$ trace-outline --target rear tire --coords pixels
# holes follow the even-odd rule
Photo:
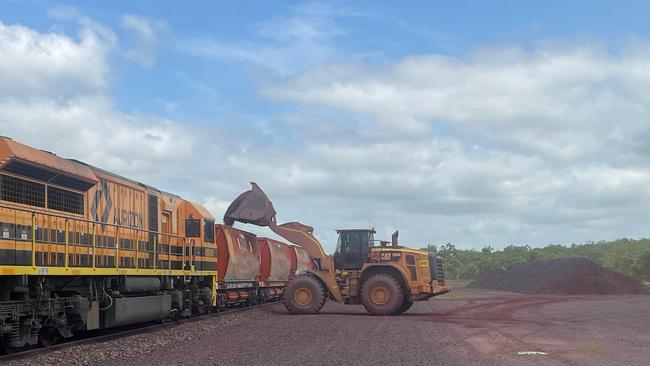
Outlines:
[[[310,275],[301,275],[292,279],[285,288],[282,298],[283,305],[291,314],[314,314],[318,312],[324,303],[326,298],[323,288],[319,280]]]
[[[398,280],[388,273],[378,273],[373,275],[363,283],[361,291],[361,301],[366,310],[373,315],[394,315],[400,310],[404,301],[404,292]]]
[[[405,299],[400,308],[395,314],[401,314],[409,310],[413,304],[413,302],[407,299]]]

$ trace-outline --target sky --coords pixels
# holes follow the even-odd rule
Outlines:
[[[401,242],[416,247],[451,242],[462,248],[503,247],[511,244],[536,246],[649,236],[650,205],[650,35],[648,2],[578,1],[330,2],[256,1],[183,3],[146,1],[75,2],[0,0],[0,135],[71,158],[75,158],[204,204],[218,219],[237,195],[257,182],[273,200],[279,222],[299,221],[312,226],[328,252],[334,250],[337,228],[374,226],[380,239],[399,229]],[[249,226],[242,227],[266,236],[269,230]]]

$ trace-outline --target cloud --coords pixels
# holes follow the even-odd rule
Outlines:
[[[144,17],[131,14],[124,14],[121,18],[122,27],[131,32],[134,36],[133,45],[124,52],[124,57],[140,63],[143,67],[151,67],[155,64],[156,58],[156,50],[160,41],[160,34],[167,31],[167,23],[163,20]]]
[[[48,17],[59,20],[68,21],[76,20],[82,17],[82,15],[75,7],[64,5],[60,5],[52,7],[48,11]]]
[[[156,175],[155,166],[190,158],[192,151],[192,138],[185,129],[170,121],[154,116],[127,115],[115,109],[108,94],[109,54],[117,42],[110,29],[76,13],[80,26],[77,40],[61,33],[40,33],[22,26],[0,24],[0,79],[4,81],[0,86],[0,129],[4,134],[67,156],[80,158],[108,169],[141,176]]]
[[[634,139],[636,133],[645,129],[649,99],[643,91],[650,85],[650,79],[640,71],[650,66],[645,55],[646,46],[636,46],[624,49],[617,56],[597,46],[581,45],[570,47],[555,47],[551,45],[541,47],[529,52],[516,48],[488,48],[462,59],[438,55],[408,57],[387,67],[369,67],[362,64],[339,64],[318,66],[295,77],[288,78],[286,82],[266,89],[263,94],[275,100],[296,102],[302,105],[325,106],[372,118],[376,123],[376,128],[387,135],[410,136],[426,136],[440,127],[460,133],[479,136],[481,140],[510,145],[514,149],[561,159],[587,157],[602,150],[602,142],[618,145]],[[622,119],[631,133],[623,131]]]
[[[114,41],[113,34],[102,31],[93,23],[84,21],[77,41],[58,33],[41,34],[23,26],[17,25],[6,25],[0,22],[0,78],[0,96],[14,98],[40,96],[57,96],[96,91],[106,87],[105,77],[109,67],[106,57]]]
[[[263,67],[281,75],[285,75],[304,70],[313,65],[337,59],[341,51],[332,43],[335,38],[345,35],[346,31],[337,20],[344,17],[353,17],[366,16],[362,13],[351,8],[336,7],[320,3],[308,3],[300,6],[293,7],[287,15],[279,16],[264,21],[256,25],[256,29],[259,40],[242,40],[234,42],[205,37],[181,40],[177,43],[179,50],[194,56],[223,59],[242,60]]]

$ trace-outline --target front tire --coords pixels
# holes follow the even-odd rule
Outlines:
[[[398,313],[404,301],[404,292],[398,280],[388,273],[378,273],[373,275],[364,282],[361,291],[361,301],[366,310],[373,315],[393,315]]]
[[[285,308],[292,314],[313,314],[317,313],[325,302],[326,298],[323,288],[319,280],[310,275],[301,275],[294,278],[287,284],[282,297],[282,301]]]
[[[407,299],[405,299],[402,305],[398,311],[394,314],[401,314],[409,310],[413,304],[413,302]]]

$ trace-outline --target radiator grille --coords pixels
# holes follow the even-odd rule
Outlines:
[[[48,203],[48,208],[61,211],[78,214],[84,214],[84,196],[78,193],[50,186],[47,189],[48,195],[47,199]]]
[[[42,184],[10,176],[0,175],[0,198],[3,200],[28,205],[40,207],[45,207],[45,186]]]

